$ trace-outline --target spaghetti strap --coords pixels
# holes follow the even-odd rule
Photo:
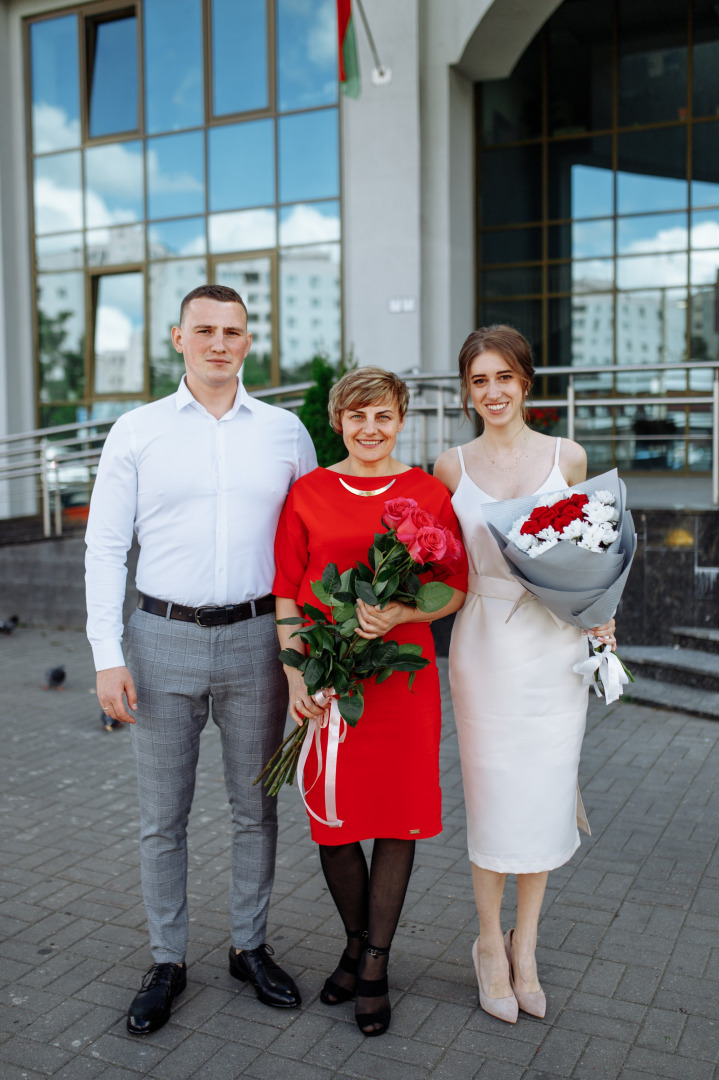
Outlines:
[[[465,464],[461,446],[456,447],[459,459],[462,474],[467,475],[466,472]]]
[[[559,462],[560,448],[561,441],[561,437],[556,437],[556,444],[554,461],[554,465],[558,466]]]

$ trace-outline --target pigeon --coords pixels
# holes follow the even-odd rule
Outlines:
[[[16,615],[12,615],[12,616],[0,624],[0,634],[9,635],[16,629],[20,618]]]
[[[44,689],[51,689],[62,690],[66,676],[66,672],[64,666],[57,666],[47,670],[45,676],[47,685]]]
[[[112,731],[122,727],[122,721],[111,717],[102,711],[101,716],[101,723],[106,731]]]

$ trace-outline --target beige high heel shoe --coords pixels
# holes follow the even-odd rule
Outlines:
[[[520,1009],[526,1013],[541,1019],[546,1015],[546,996],[542,990],[534,992],[522,992],[517,989],[514,982],[511,945],[514,928],[511,928],[505,935],[504,939],[510,974],[510,984]]]
[[[478,985],[480,1006],[486,1013],[506,1022],[514,1024],[518,1017],[518,1005],[516,997],[512,994],[504,997],[489,997],[484,994],[482,987],[479,968],[478,946],[479,938],[477,938],[472,948],[472,954]]]

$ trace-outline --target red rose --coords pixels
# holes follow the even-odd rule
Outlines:
[[[389,528],[396,528],[410,510],[417,506],[416,501],[410,498],[404,498],[400,497],[385,502],[384,509],[383,520]]]
[[[443,559],[447,551],[447,535],[445,530],[441,527],[429,525],[418,529],[415,537],[408,545],[409,554],[414,561],[419,564],[424,564],[428,562],[438,562]]]
[[[463,549],[462,545],[455,535],[449,530],[445,528],[445,532],[447,543],[447,553],[444,561],[448,564],[452,564],[460,559],[463,553]]]
[[[416,506],[410,508],[396,527],[396,534],[399,541],[404,544],[409,545],[415,538],[419,530],[423,528],[436,526],[436,521],[432,514],[415,505]]]
[[[553,521],[553,526],[559,531],[572,521],[578,519],[582,519],[583,515],[582,508],[568,498],[556,504],[552,509],[554,510]]]
[[[520,532],[526,535],[535,535],[544,529],[552,525],[554,517],[554,508],[543,506],[534,508],[528,520],[522,527]]]

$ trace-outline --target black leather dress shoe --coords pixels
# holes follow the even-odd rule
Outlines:
[[[134,998],[128,1013],[127,1028],[130,1033],[138,1035],[148,1034],[158,1029],[166,1023],[170,1016],[172,1000],[186,988],[186,963],[180,965],[172,963],[154,964],[143,977],[141,989]]]
[[[262,1003],[279,1008],[292,1008],[301,1005],[301,997],[298,989],[292,978],[271,959],[273,949],[265,943],[254,949],[242,951],[238,954],[232,946],[229,953],[229,969],[231,976],[242,981],[249,981],[255,990],[258,998]]]

